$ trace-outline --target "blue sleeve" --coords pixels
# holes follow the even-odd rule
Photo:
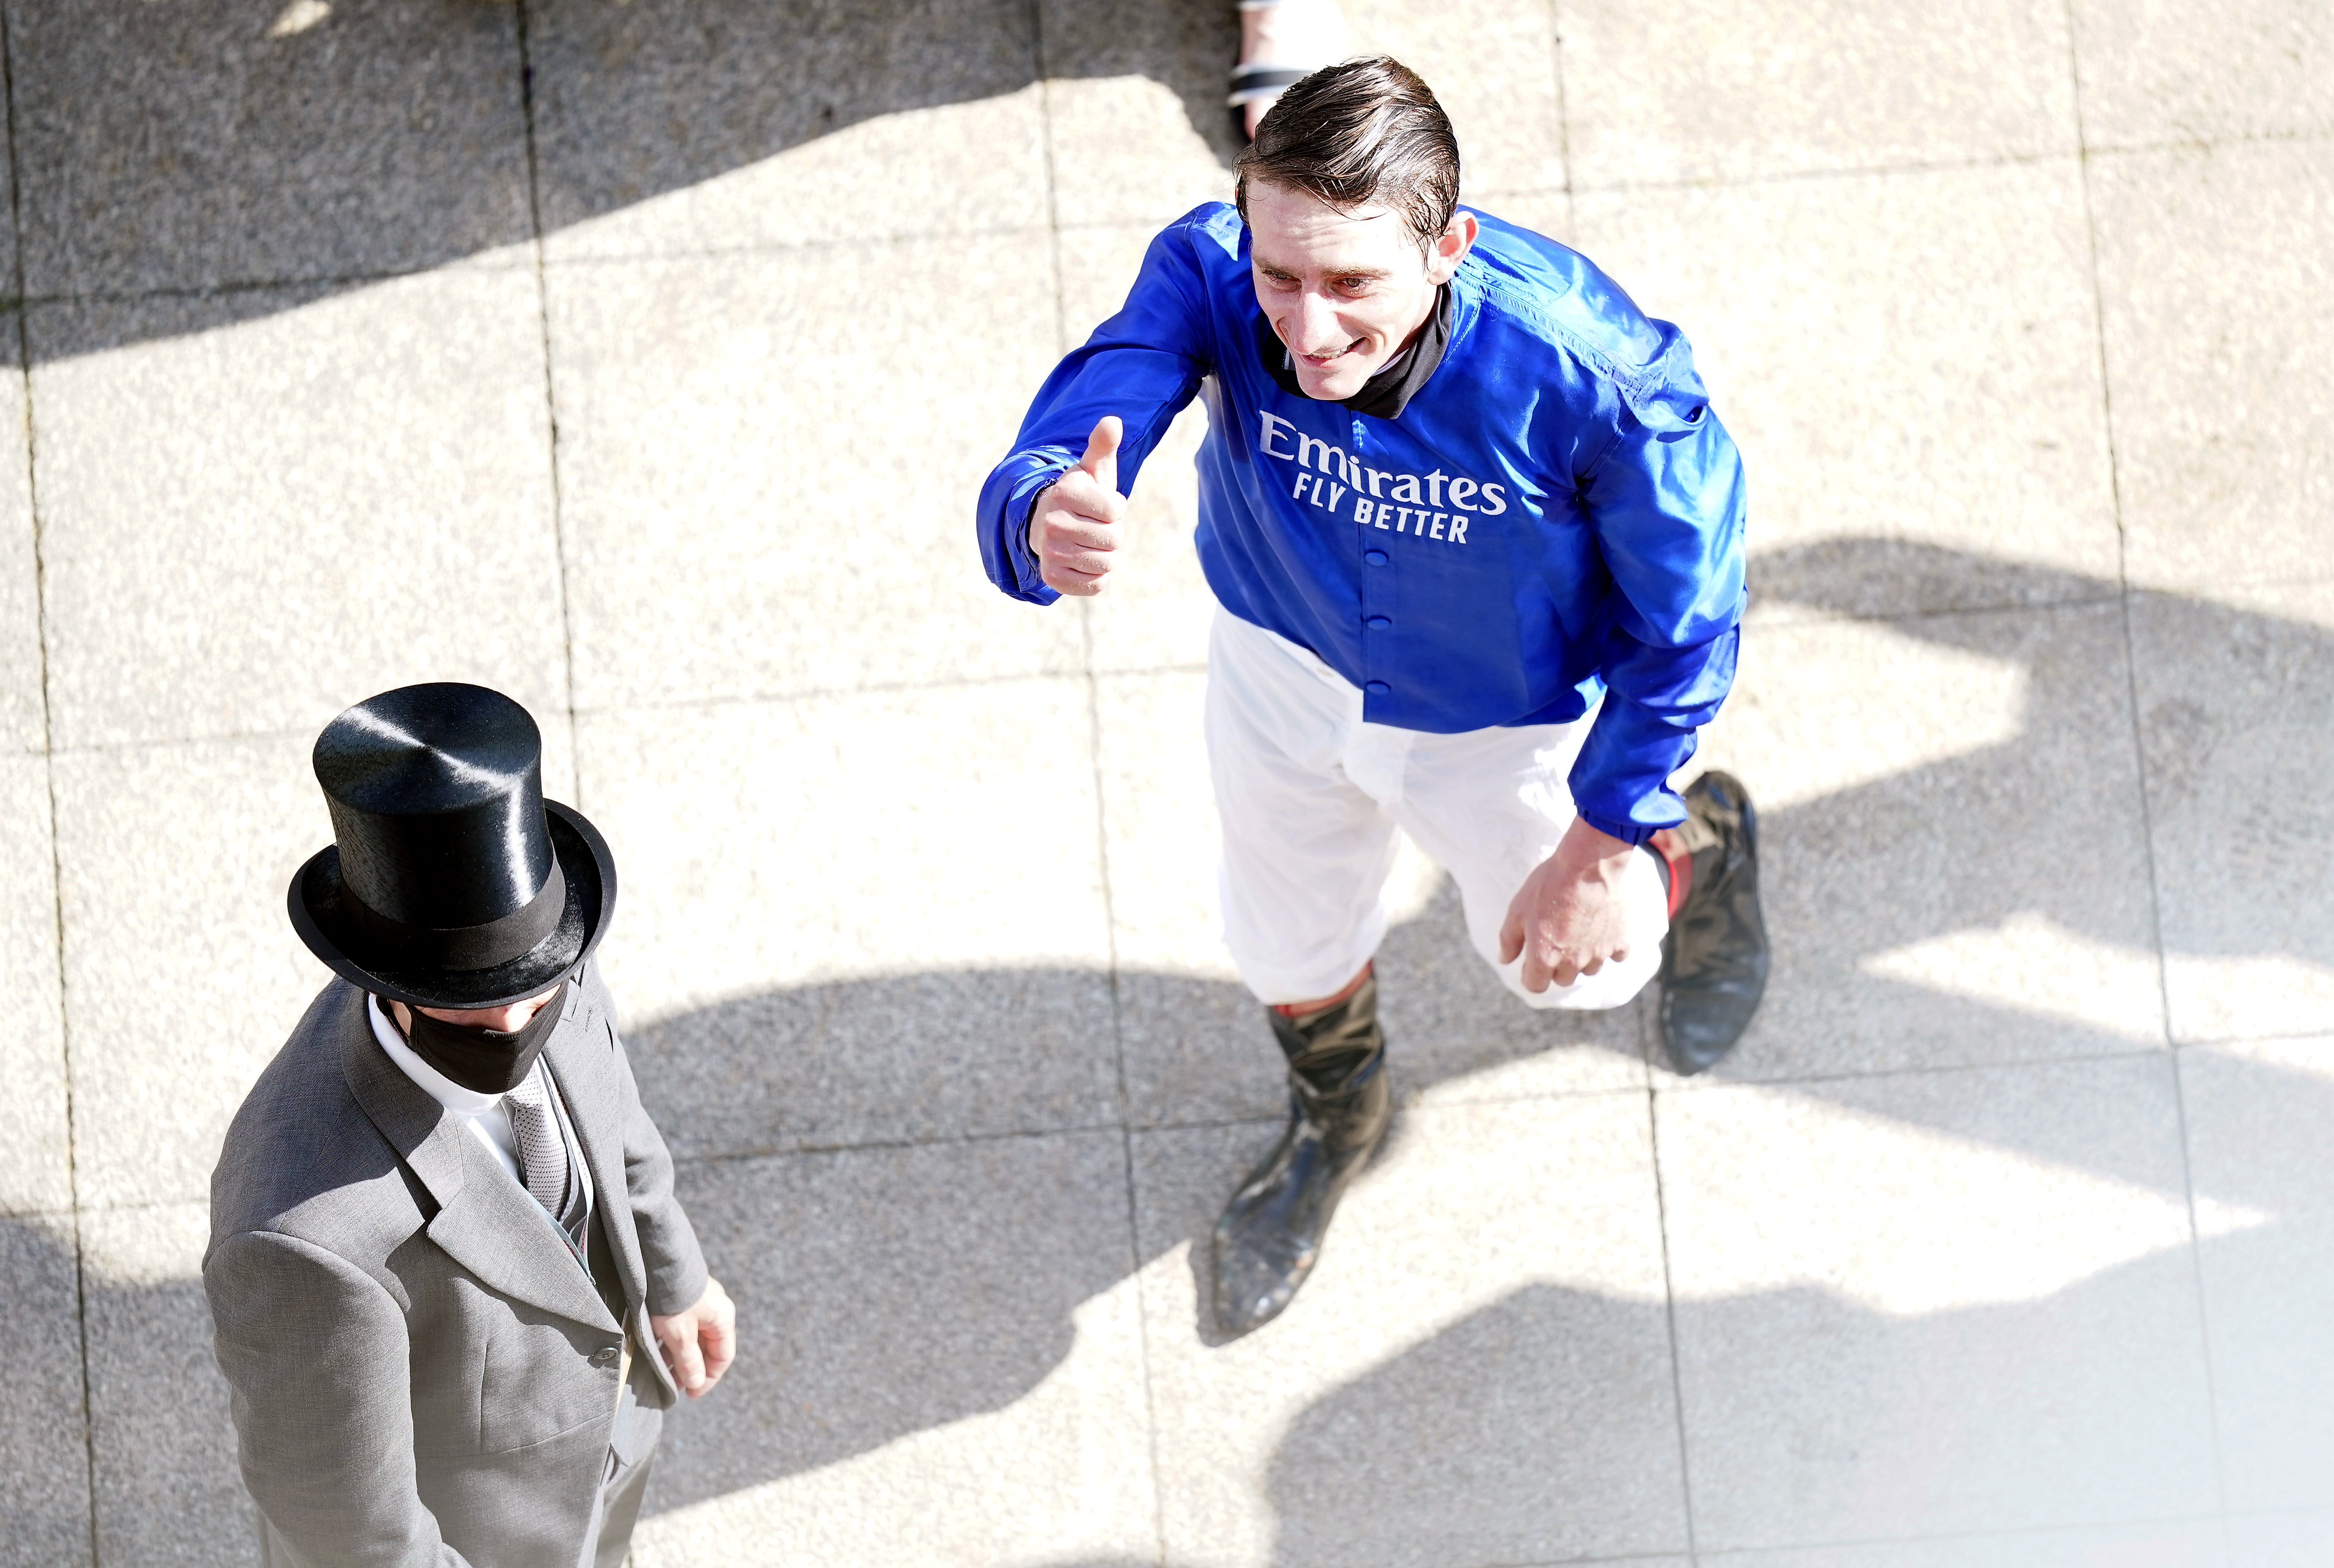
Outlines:
[[[1117,465],[1120,492],[1130,495],[1143,464],[1210,370],[1203,275],[1181,222],[1153,239],[1126,303],[1050,374],[1029,409],[1010,454],[991,471],[979,494],[977,524],[984,566],[990,581],[1011,598],[1046,605],[1059,596],[1043,582],[1027,544],[1027,516],[1037,495],[1082,457],[1094,426],[1105,415],[1120,416],[1125,428]]]
[[[1684,819],[1685,808],[1667,780],[1694,755],[1697,730],[1715,715],[1733,682],[1744,597],[1745,486],[1740,453],[1711,408],[1683,338],[1673,338],[1670,350],[1635,391],[1623,391],[1612,439],[1581,478],[1588,515],[1616,592],[1604,626],[1600,672],[1607,690],[1603,706],[1569,780],[1577,809],[1589,825],[1635,844]]]

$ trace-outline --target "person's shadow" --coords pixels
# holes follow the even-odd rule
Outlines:
[[[2050,777],[2065,732],[2097,715],[2103,683],[2123,691],[2121,672],[2034,651],[2030,618],[1982,611],[1911,617],[1892,623],[1909,636],[2022,664],[2030,686],[2019,734],[1765,815],[1765,871],[1779,943],[1825,923],[1825,982],[1862,986],[1854,1007],[1825,1015],[1827,1026],[1886,1045],[1904,1065],[2017,1059],[2045,1032],[2052,1056],[2129,1053],[2127,1036],[1862,971],[1863,957],[2030,911],[2105,943],[2129,940],[2130,910],[2098,894],[2097,845],[2029,843],[2017,802]],[[671,1427],[674,1462],[659,1472],[651,1509],[666,1509],[866,1452],[915,1431],[1008,1405],[1036,1387],[1069,1352],[1076,1307],[1181,1241],[1204,1253],[1203,1227],[1108,1262],[1107,1232],[1074,1199],[1005,1234],[969,1226],[919,1273],[888,1267],[882,1236],[801,1235],[782,1203],[755,1209],[723,1243],[773,1256],[798,1253],[776,1294],[748,1308],[752,1331],[773,1352],[738,1374],[742,1387]],[[1020,971],[858,982],[730,1002],[635,1032],[644,1085],[699,1084],[730,1114],[750,1101],[783,1142],[789,1085],[811,1076],[832,1092],[841,1043],[862,1036],[868,1020],[930,1015],[921,994],[941,986],[961,1015],[1031,1027],[1027,1000],[1079,977]],[[1650,995],[1617,1017],[1531,1014],[1509,999],[1470,949],[1447,882],[1423,917],[1394,930],[1380,958],[1406,1095],[1551,1051],[1654,1052]],[[1239,986],[1138,972],[1115,978],[1128,1031],[1142,1030],[1164,1082],[1214,1081],[1224,1095],[1196,1120],[1254,1119],[1252,1155],[1269,1144],[1283,1105],[1276,1059],[1252,1005]],[[1768,599],[1853,611],[1881,576],[1950,578],[1995,605],[2113,606],[2116,584],[1924,546],[1860,540],[1760,556],[1753,582]],[[1347,1423],[1412,1425],[1433,1410],[1493,1412],[1463,1369],[1492,1365],[1473,1346],[1518,1342],[1500,1313],[1561,1312],[1575,1336],[1619,1308],[1530,1292],[1356,1386],[1292,1432],[1289,1448],[1340,1446]],[[2192,601],[2160,601],[2161,619],[2185,644],[2251,649],[2257,662],[2308,684],[2289,697],[2334,709],[2334,640],[2310,624]],[[1794,1078],[1796,1093],[1852,1099],[1857,1078],[1796,1080],[1789,1033],[1761,1026],[1716,1076]],[[2263,947],[2334,969],[2334,920],[2263,922]],[[2061,876],[2006,881],[1952,863],[1985,842],[2063,864]],[[1505,1486],[1509,1461],[1487,1459],[1478,1486],[1452,1492],[1453,1518]],[[1789,1015],[1808,963],[1785,951],[1768,1009]],[[900,1192],[904,1223],[946,1227],[958,1206]],[[1518,1456],[1539,1452],[1545,1400],[1513,1409]],[[1840,842],[1839,822],[1902,821],[1905,836]],[[723,1111],[685,1096],[652,1106],[668,1126]],[[1290,1516],[1321,1509],[1294,1478],[1275,1481]],[[1940,868],[1932,879],[1908,879],[1888,862],[1910,852]],[[1117,1171],[1117,1138],[1098,1130],[1095,1170]],[[1589,1380],[1569,1395],[1596,1404],[1594,1357],[1564,1374]],[[932,1073],[953,1070],[948,1043],[933,1041]],[[2098,1174],[2157,1186],[2149,1171],[2115,1168]],[[2264,888],[2265,896],[2325,901],[2322,893]],[[1336,1534],[1326,1512],[1301,1533]],[[1857,884],[1877,890],[1871,900],[1842,899]],[[1118,1211],[1115,1191],[1092,1206]]]
[[[26,297],[87,303],[36,315],[31,351],[36,363],[210,329],[303,305],[340,291],[497,253],[521,265],[521,245],[910,111],[1008,99],[1039,81],[1143,76],[1172,91],[1198,137],[1226,168],[1237,151],[1221,97],[1239,29],[1230,0],[1173,0],[1099,6],[1050,0],[207,0],[102,17],[45,0],[12,12],[9,32]],[[968,198],[932,170],[960,168],[996,126],[940,119],[850,149],[802,211],[757,215],[741,207],[678,243],[692,246],[865,240],[1045,222],[1041,189],[1009,212],[958,210]],[[1016,150],[1041,168],[1033,116],[1013,120]],[[658,242],[633,238],[618,248],[656,254]],[[999,147],[989,167],[1014,167]]]
[[[830,1106],[972,1070],[1003,1041],[1035,1032],[1044,1049],[1107,1050],[1109,993],[1167,1087],[1214,1085],[1200,1122],[1236,1121],[1247,1148],[1219,1173],[1224,1192],[1272,1139],[1282,1107],[1276,1062],[1253,1005],[1238,986],[1158,974],[1018,970],[919,975],[774,991],[641,1024],[629,1036],[649,1109],[668,1130],[712,1125],[732,1155],[761,1139],[789,1159],[689,1159],[683,1183],[716,1273],[738,1283],[751,1356],[720,1392],[670,1422],[648,1507],[651,1515],[822,1467],[1023,1400],[1070,1355],[1080,1309],[1177,1246],[1203,1241],[1207,1213],[1167,1224],[1138,1250],[1127,1232],[1122,1131],[1109,1115],[1035,1144],[1010,1132],[871,1149],[817,1145]],[[1498,1301],[1316,1400],[1281,1441],[1267,1478],[1287,1563],[1361,1563],[1364,1524],[1527,1546],[1533,1516],[1514,1499],[1572,1486],[1560,1458],[1590,1449],[1644,1399],[1643,1366],[1595,1350],[1659,1338],[1658,1306],[1535,1284]],[[2030,909],[2037,887],[1882,874],[1908,839],[1838,843],[1834,824],[1886,807],[1942,841],[1941,862],[1966,838],[2020,832],[2014,803],[2064,730],[2095,711],[2107,671],[2029,655],[2020,617],[1978,612],[1901,619],[1904,634],[2027,664],[2022,729],[1961,754],[1770,813],[1765,873],[1780,942],[1825,915],[1831,885],[1862,876],[1895,890],[1895,904],[1825,928],[1835,966]],[[236,1561],[245,1510],[198,1282],[118,1283],[91,1271],[86,1302],[107,1536],[160,1561]],[[1770,1361],[1782,1390],[1803,1374],[1808,1333],[1880,1345],[1863,1399],[1914,1408],[1948,1346],[2008,1347],[2071,1321],[2098,1328],[2047,1368],[1999,1350],[2009,1409],[2028,1393],[2054,1411],[2064,1365],[2109,1343],[2159,1271],[2189,1265],[2166,1254],[2078,1281],[2040,1305],[2011,1303],[1897,1320],[1807,1284],[1678,1304],[1680,1330]],[[1420,918],[1393,931],[1381,957],[1407,1096],[1567,1052],[1618,1063],[1648,1049],[1646,1000],[1615,1016],[1531,1015],[1507,997],[1468,947],[1447,885]],[[2165,697],[2146,714],[2193,753],[2154,788],[2161,822],[2215,754],[2242,745],[2251,700],[2334,712],[2334,638],[2312,624],[2195,601],[2157,600],[2149,624],[2185,658],[2239,659],[2215,712],[2196,716]],[[2006,602],[2114,606],[2115,585],[1918,546],[1855,542],[1760,557],[1754,580],[1768,597],[1850,609],[1877,572],[1934,572],[1996,584]],[[1866,1009],[1830,1026],[1882,1032],[1910,1010],[1930,1021],[1908,1046],[1910,1063],[1965,1060],[2029,1038],[2037,1020],[2017,1009],[1867,974]],[[2322,887],[2264,879],[2248,889],[2258,938],[2167,936],[2173,956],[2280,956],[2334,969],[2334,919]],[[2271,1274],[2298,1227],[2317,1227],[2273,1181],[2198,1175],[2198,1195],[2268,1217],[2203,1244],[2257,1276]],[[89,1519],[66,1446],[43,1443],[21,1468],[36,1501],[10,1529],[77,1560]],[[2109,1138],[2080,1152],[2029,1146],[2049,1121],[2009,1118],[1982,1135],[2004,1149],[2187,1200],[2174,1182]],[[1786,1075],[1795,1040],[1762,1027],[1718,1075],[1793,1078],[1793,1094],[1857,1103],[1859,1079]],[[38,1226],[14,1224],[13,1277],[71,1302],[73,1256]],[[2334,1121],[2334,1090],[2302,1073],[2249,1063],[2226,1068],[2274,1102]],[[2122,941],[2128,911],[2094,898],[2072,871],[2044,909],[2069,930]],[[1837,1505],[1897,1508],[1905,1481],[1874,1456]],[[2129,1054],[2128,1038],[2057,1019],[2053,1053]],[[75,1407],[74,1346],[61,1342],[31,1358],[63,1380],[41,1409]],[[1786,950],[1769,1007],[1789,1014],[1807,964]],[[1338,1456],[1375,1449],[1410,1464],[1339,1470]],[[1594,1488],[1672,1486],[1673,1471],[1635,1481],[1599,1473]],[[1009,1151],[1039,1144],[1058,1152],[1034,1173]],[[1921,815],[1942,798],[1971,819],[1959,826]],[[2087,1371],[2106,1399],[2121,1388],[2104,1363]],[[1583,1351],[1547,1363],[1533,1347],[1561,1341]],[[2278,803],[2229,800],[2239,818]]]
[[[7,32],[28,294],[92,300],[36,317],[36,361],[206,330],[562,233],[906,111],[1003,99],[1040,80],[1140,76],[1164,84],[1220,163],[1235,150],[1220,94],[1238,26],[1226,0],[938,5],[926,0],[392,0],[377,5],[195,0],[117,20],[48,0],[12,9]],[[1198,1230],[1137,1250],[1124,1240],[1117,1127],[1096,1121],[1086,1142],[1113,1187],[1093,1203],[1069,1189],[998,1223],[928,1238],[972,1207],[967,1189],[899,1184],[977,1178],[979,1139],[875,1188],[874,1162],[841,1147],[725,1198],[719,1169],[698,1176],[716,1272],[770,1281],[743,1306],[756,1353],[724,1392],[673,1422],[649,1507],[657,1513],[831,1464],[1024,1398],[1069,1353],[1076,1309]],[[2134,940],[2134,910],[2099,897],[2098,845],[2045,832],[2034,794],[2061,772],[2066,740],[2106,712],[2098,667],[2036,652],[2018,618],[1974,613],[1898,620],[1905,635],[2021,668],[2030,688],[2017,735],[1767,814],[1769,904],[1783,946],[1768,1016],[1719,1075],[1779,1076],[1803,1034],[1865,1037],[1905,1064],[2018,1053],[2046,1030],[2056,1049],[2129,1050],[2125,1037],[1866,972],[1860,960],[2030,912],[2109,946]],[[875,1094],[902,1066],[897,1049],[854,1055],[850,1042],[940,1013],[987,1021],[962,1039],[932,1038],[932,1074],[979,1073],[979,1051],[1005,1034],[1090,1040],[1087,1024],[1139,1032],[1149,1067],[1268,1143],[1281,1102],[1268,1042],[1237,986],[1129,971],[1101,983],[1117,1000],[1095,1015],[1096,976],[1066,971],[908,976],[746,997],[635,1031],[641,1080],[661,1122],[719,1129],[728,1147],[792,1148],[837,1085]],[[1534,1285],[1324,1397],[1289,1430],[1268,1480],[1289,1561],[1359,1561],[1342,1496],[1321,1479],[1342,1454],[1436,1434],[1476,1466],[1419,1493],[1418,1528],[1452,1532],[1551,1474],[1558,1443],[1590,1440],[1618,1394],[1598,1357],[1522,1370],[1511,1348],[1565,1333],[1629,1337],[1644,1307]],[[242,1502],[195,1283],[119,1284],[92,1274],[86,1284],[97,1456],[111,1500],[96,1533],[159,1561],[211,1561],[241,1531]],[[1545,1018],[1515,1006],[1480,969],[1446,895],[1387,944],[1389,1012],[1412,1093],[1557,1049],[1630,1055],[1646,1047],[1644,1004],[1619,1019]],[[1876,583],[1947,582],[1969,604],[2113,604],[2117,584],[1929,547],[1856,539],[1760,556],[1759,592],[1837,614],[1873,613]],[[2334,712],[2334,641],[2320,627],[2195,601],[2165,601],[2161,634],[2280,690],[2294,712]],[[2305,880],[2241,856],[2260,910],[2250,921],[2183,926],[2171,945],[2203,957],[2282,957],[2334,967],[2334,908]],[[82,1560],[92,1532],[66,1445],[48,1431],[16,1468],[36,1503],[10,1516],[8,1552],[38,1562]],[[2193,790],[2238,719],[2191,697],[2169,697],[2146,712],[2159,791]],[[43,1303],[72,1300],[75,1259],[42,1227],[9,1221],[11,1275]],[[2232,813],[2266,834],[2306,802],[2244,800]],[[1766,1336],[1785,1321],[1747,1298],[1686,1310],[1741,1314]],[[169,1432],[205,1434],[180,1466],[153,1461],[151,1444]],[[2043,869],[2013,885],[1989,875],[1986,856],[2017,852]],[[80,1359],[62,1342],[26,1355],[43,1378]],[[1827,968],[1811,967],[1792,935],[1822,928]],[[2276,1225],[2211,1246],[2273,1251]],[[871,1216],[875,1230],[820,1230],[818,1216]],[[27,1408],[78,1409],[82,1392],[62,1385]],[[1881,864],[1907,855],[1931,871],[1916,880]],[[2278,1192],[2221,1194],[2273,1212]],[[2285,1073],[2292,1096],[2325,1098],[2316,1082]],[[1529,1371],[1534,1398],[1499,1396]]]

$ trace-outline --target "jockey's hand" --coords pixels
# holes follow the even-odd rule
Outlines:
[[[1068,596],[1093,596],[1102,592],[1104,578],[1110,570],[1128,503],[1116,490],[1116,457],[1124,427],[1117,416],[1104,416],[1093,429],[1084,458],[1037,497],[1031,511],[1027,543],[1046,584]]]
[[[1520,979],[1525,990],[1538,995],[1550,985],[1568,986],[1580,976],[1597,974],[1607,961],[1620,963],[1629,957],[1621,882],[1635,848],[1576,818],[1555,851],[1531,873],[1512,900],[1500,934],[1500,960],[1503,965],[1524,956]]]

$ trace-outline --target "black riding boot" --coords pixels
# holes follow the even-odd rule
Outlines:
[[[1338,1202],[1382,1140],[1390,1121],[1391,1099],[1373,974],[1345,1000],[1297,1022],[1273,1011],[1269,1020],[1290,1065],[1291,1119],[1278,1146],[1236,1193],[1214,1228],[1215,1312],[1221,1330],[1235,1336],[1274,1319],[1287,1307],[1317,1260],[1323,1237]]]
[[[1683,792],[1689,820],[1673,831],[1673,848],[1691,859],[1667,873],[1688,877],[1687,890],[1664,945],[1660,1019],[1664,1046],[1674,1071],[1688,1076],[1706,1070],[1731,1050],[1747,1028],[1763,995],[1770,969],[1770,948],[1758,897],[1757,815],[1741,784],[1731,774],[1712,770]]]

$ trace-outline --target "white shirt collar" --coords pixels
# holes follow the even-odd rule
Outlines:
[[[460,1115],[475,1117],[500,1107],[504,1096],[474,1092],[448,1079],[414,1053],[390,1019],[379,996],[368,995],[368,1006],[374,1034],[387,1054],[410,1080],[448,1110]]]

